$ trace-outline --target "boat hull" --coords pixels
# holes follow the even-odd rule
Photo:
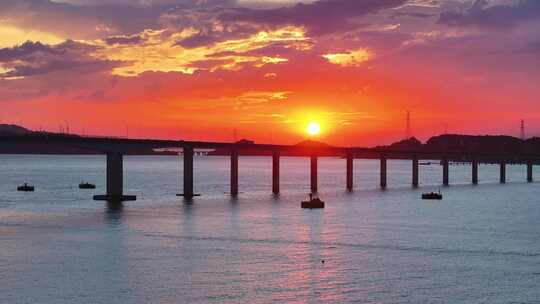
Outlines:
[[[301,203],[301,207],[304,209],[321,209],[325,208],[325,203],[321,201],[317,202],[307,201],[302,201]]]
[[[24,192],[33,192],[35,190],[34,187],[19,187],[18,186],[17,191]]]
[[[94,185],[79,185],[79,189],[96,189],[96,186]]]
[[[425,200],[442,200],[442,195],[432,195],[426,194],[428,195],[422,195],[422,199]]]

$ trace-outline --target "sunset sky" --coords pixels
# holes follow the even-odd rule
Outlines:
[[[528,136],[540,135],[540,1],[534,0],[135,0],[0,0],[0,123],[13,123],[36,129],[55,131],[68,125],[71,132],[99,135],[231,141],[236,132],[238,138],[249,138],[261,143],[296,143],[307,136],[306,127],[313,122],[321,124],[319,139],[335,145],[371,145],[388,143],[404,138],[406,112],[411,111],[413,134],[423,140],[447,130],[452,133],[519,135],[519,119],[526,119]]]

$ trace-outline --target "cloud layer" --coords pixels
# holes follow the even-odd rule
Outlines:
[[[121,62],[109,60],[99,60],[90,55],[90,54],[98,49],[94,46],[69,40],[57,45],[45,45],[39,42],[28,42],[14,47],[8,48],[0,49],[0,64],[5,72],[0,73],[0,78],[11,79],[28,77],[62,71],[75,71],[81,73],[94,73],[102,71],[109,71],[113,68],[121,65]]]
[[[11,116],[29,125],[53,125],[67,116],[95,125],[99,134],[119,127],[104,119],[118,111],[125,113],[122,124],[140,124],[146,135],[166,137],[182,129],[187,137],[226,139],[224,128],[242,129],[253,138],[268,141],[277,133],[294,142],[303,122],[312,119],[327,120],[328,137],[333,132],[343,134],[338,141],[368,143],[372,137],[394,139],[401,137],[402,114],[408,109],[418,114],[421,126],[416,129],[426,134],[445,124],[459,126],[463,132],[483,132],[500,131],[474,115],[462,112],[465,107],[497,121],[508,131],[516,120],[528,115],[531,120],[537,118],[537,98],[540,93],[535,80],[540,78],[539,42],[537,30],[540,25],[540,0],[313,0],[309,1],[231,0],[144,0],[139,1],[65,0],[6,0],[0,2],[0,96],[4,111],[0,119],[9,120]],[[24,109],[28,103],[47,113],[39,116]],[[260,124],[261,128],[272,132],[254,130],[249,124]],[[52,104],[63,110],[47,111]]]

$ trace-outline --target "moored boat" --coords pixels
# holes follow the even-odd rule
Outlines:
[[[309,200],[307,201],[302,201],[301,203],[301,207],[305,209],[321,209],[325,207],[325,202],[321,200],[317,197],[312,194],[309,194]]]
[[[422,199],[427,200],[442,200],[443,196],[441,192],[440,194],[440,189],[439,192],[435,192],[423,193],[422,195]]]
[[[26,183],[25,183],[22,185],[17,187],[17,191],[28,192],[33,192],[35,190],[34,187],[35,186],[29,185]]]
[[[93,184],[86,182],[82,182],[79,184],[79,188],[82,189],[94,189],[96,188],[95,184]]]

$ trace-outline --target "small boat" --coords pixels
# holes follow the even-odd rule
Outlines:
[[[439,190],[438,192],[434,192],[424,193],[422,195],[422,199],[425,200],[442,200],[443,196]]]
[[[430,162],[420,162],[419,165],[426,166],[432,165],[432,163]]]
[[[321,209],[325,207],[325,203],[317,197],[312,194],[309,194],[309,201],[302,201],[301,203],[301,207],[305,209]]]
[[[25,183],[21,186],[17,187],[17,191],[29,192],[33,192],[35,190],[34,187],[34,186],[29,185],[26,183]]]
[[[81,182],[79,185],[79,189],[94,189],[96,188],[95,184],[93,184],[86,182]]]

